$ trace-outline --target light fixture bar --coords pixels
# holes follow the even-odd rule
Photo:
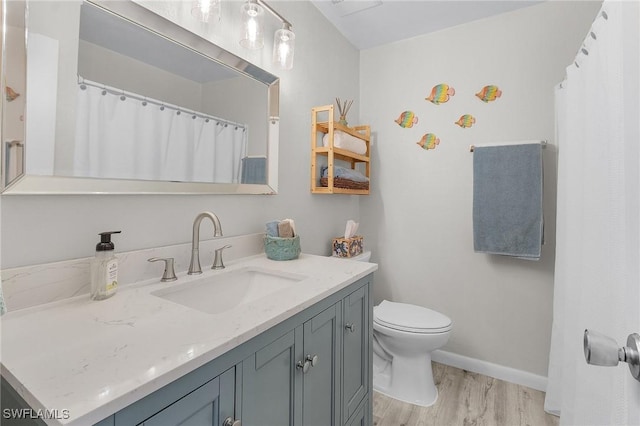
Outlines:
[[[290,70],[293,66],[293,60],[295,49],[295,34],[292,30],[292,24],[265,2],[262,0],[248,0],[241,6],[242,27],[240,43],[243,47],[250,49],[260,49],[264,46],[262,23],[262,19],[265,9],[278,20],[282,23],[282,28],[275,31],[274,38],[272,60],[273,64],[277,67],[284,70]]]
[[[292,24],[281,15],[265,2],[261,0],[256,0],[257,3],[267,10],[274,16],[283,23],[284,28],[290,30],[291,30]]]

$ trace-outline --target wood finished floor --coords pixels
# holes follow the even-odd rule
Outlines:
[[[465,426],[469,425],[486,426],[558,426],[559,418],[543,412],[544,392],[506,382],[486,376],[437,363],[433,363],[434,380],[439,391],[438,401],[430,407],[422,407],[398,401],[374,392],[373,426]]]

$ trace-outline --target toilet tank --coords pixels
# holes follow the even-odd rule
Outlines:
[[[369,262],[371,257],[371,251],[366,251],[361,254],[357,256],[348,259],[352,260],[357,261]]]

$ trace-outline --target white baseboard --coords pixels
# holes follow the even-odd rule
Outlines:
[[[439,363],[466,370],[527,387],[546,392],[547,382],[547,377],[542,376],[520,370],[515,369],[472,358],[441,350],[436,350],[432,352],[432,360]]]

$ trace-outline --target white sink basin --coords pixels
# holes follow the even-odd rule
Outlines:
[[[152,295],[210,314],[219,314],[233,309],[240,305],[252,302],[284,289],[290,288],[307,277],[303,275],[252,267],[246,267],[237,270],[219,273],[211,276],[196,280],[177,284],[172,287],[151,292]]]

